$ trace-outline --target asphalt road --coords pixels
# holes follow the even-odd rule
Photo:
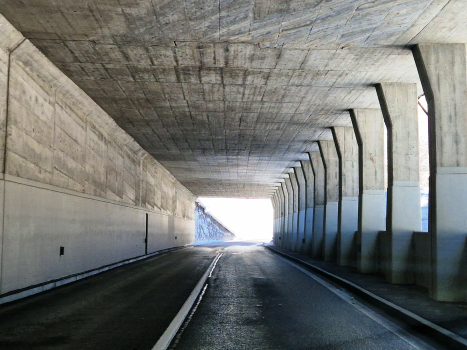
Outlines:
[[[216,255],[216,249],[199,247],[179,250],[125,266],[7,305],[0,306],[0,349],[25,350],[41,350],[45,349],[72,350],[147,350],[152,348],[175,316]]]
[[[344,293],[338,290],[334,292],[291,264],[263,247],[252,245],[232,245],[226,248],[212,276],[208,281],[208,287],[192,318],[181,334],[177,336],[170,349],[185,350],[231,350],[289,349],[293,350],[308,349],[347,349],[351,350],[380,349],[429,349],[430,347],[379,316]]]
[[[207,283],[204,295],[171,345],[170,349],[202,350],[317,349],[402,349],[429,349],[403,331],[386,322],[344,293],[327,288],[324,283],[296,268],[284,259],[255,243],[234,242],[189,248],[165,254],[106,272],[57,289],[0,307],[0,349],[29,350],[57,349],[102,350],[151,350],[177,313],[218,252],[224,252]]]

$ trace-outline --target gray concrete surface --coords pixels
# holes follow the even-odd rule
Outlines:
[[[304,252],[306,243],[305,237],[306,223],[306,193],[307,189],[305,177],[302,169],[300,165],[300,167],[294,167],[294,172],[297,179],[299,190],[299,196],[298,229],[298,240],[297,251]]]
[[[351,110],[350,113],[359,149],[359,224],[357,238],[357,267],[359,271],[365,273],[378,272],[378,250],[377,243],[379,231],[384,231],[386,227],[386,202],[384,178],[384,125],[381,110],[375,109]]]
[[[1,156],[0,195],[0,295],[124,260],[167,248],[192,244],[194,240],[194,195],[134,140],[116,124],[114,120],[1,15],[0,16],[0,152]]]
[[[325,171],[325,211],[324,234],[324,244],[323,242],[324,258],[327,261],[335,261],[336,259],[337,240],[338,230],[338,211],[339,189],[339,161],[336,148],[333,141],[319,141],[318,143]]]
[[[283,196],[284,210],[284,214],[283,221],[281,245],[283,247],[287,247],[287,243],[289,227],[289,198],[288,191],[284,178],[284,180],[281,184],[281,191]]]
[[[381,263],[386,265],[386,278],[392,283],[414,283],[411,252],[413,232],[421,231],[420,183],[419,178],[419,141],[417,100],[418,100],[416,84],[404,84],[384,83],[376,86],[387,130],[388,170],[388,179],[386,229],[389,241],[386,252],[388,259]]]
[[[467,160],[466,153],[467,139],[465,113],[467,109],[466,94],[467,79],[466,60],[466,44],[447,45],[439,44],[437,45],[419,45],[414,48],[414,57],[417,64],[429,107],[430,173],[430,189],[429,230],[431,234],[432,296],[438,300],[454,301],[459,300],[467,300],[465,278],[466,274],[465,263],[465,248],[467,236],[467,227],[465,223],[465,208],[467,204],[465,194],[467,179]]]
[[[288,173],[284,183],[287,190],[288,199],[287,204],[288,206],[286,226],[286,248],[290,250],[291,248],[292,250],[294,235],[294,190],[292,184],[291,174]]]
[[[407,45],[442,42],[463,42],[467,34],[464,0],[359,1],[350,0],[274,1],[253,0],[243,1],[209,1],[193,4],[178,0],[169,3],[150,0],[118,2],[95,0],[85,2],[34,0],[5,0],[0,3],[0,12],[56,65],[63,71],[194,194],[269,197],[275,183],[292,163],[300,159],[311,141],[328,137],[321,128],[349,124],[347,109],[379,107],[372,85],[384,81],[418,83],[417,73]]]
[[[306,181],[306,202],[305,225],[305,253],[311,253],[311,248],[313,237],[313,227],[314,223],[313,219],[314,215],[314,195],[315,181],[314,174],[312,168],[311,163],[308,159],[307,161],[300,161],[302,170]]]
[[[289,173],[289,177],[291,181],[291,184],[293,192],[293,206],[292,229],[291,250],[296,251],[298,250],[298,237],[299,215],[299,187],[297,179],[295,172],[292,167]]]
[[[73,217],[71,224],[64,213],[50,219],[51,230],[43,229],[48,223],[32,209],[24,216],[41,219],[24,228],[21,216],[12,223],[1,217],[0,226],[13,230],[0,232],[2,241],[12,244],[0,250],[13,249],[14,261],[0,261],[14,270],[24,256],[39,255],[46,279],[49,262],[48,251],[57,241],[69,239],[61,228],[70,223],[73,233],[84,234],[75,251],[84,252],[86,246],[106,246],[99,241],[103,234],[118,246],[119,228],[106,223],[122,207],[129,208],[127,222],[119,222],[126,233],[133,223],[140,232],[140,220],[134,220],[134,209],[150,214],[161,230],[158,240],[163,244],[183,245],[191,241],[193,202],[196,195],[270,198],[292,167],[316,151],[316,142],[332,141],[331,127],[350,127],[348,109],[362,116],[380,108],[374,84],[398,83],[417,84],[417,93],[422,94],[422,84],[430,106],[431,194],[430,233],[432,240],[433,297],[444,300],[465,300],[465,227],[463,216],[467,203],[463,200],[466,181],[465,44],[456,44],[467,38],[466,6],[464,0],[409,0],[380,1],[324,0],[303,1],[223,0],[192,4],[181,0],[165,2],[147,0],[118,2],[91,0],[87,2],[34,0],[4,0],[0,4],[0,161],[4,182],[34,181],[34,187],[52,186],[52,192],[72,191],[114,205],[106,218],[90,222]],[[360,271],[377,271],[375,241],[384,213],[380,147],[364,154],[365,165],[360,164],[360,224],[357,246]],[[317,241],[321,239],[327,211],[321,202],[322,179],[317,171],[313,215]],[[284,246],[295,246],[299,212],[287,209]],[[121,257],[135,254],[137,242],[125,235]],[[34,237],[22,247],[18,240],[25,232]],[[27,280],[38,279],[32,262]],[[368,117],[359,129],[377,126]],[[79,272],[83,253],[70,270]],[[32,246],[35,234],[46,239]],[[115,252],[104,251],[102,260]],[[107,236],[102,227],[113,227]],[[366,135],[380,133],[379,127]],[[9,212],[7,200],[2,211]],[[288,207],[297,201],[288,198]],[[94,201],[81,205],[93,207]],[[321,242],[313,249],[321,251]],[[286,194],[294,197],[292,188]],[[0,193],[7,195],[6,186]]]
[[[350,127],[333,127],[332,130],[337,152],[339,159],[339,207],[338,228],[337,253],[337,261],[340,266],[350,266],[356,263],[355,250],[354,252],[355,242],[355,233],[358,229],[358,197],[359,193],[358,158],[358,145],[356,140],[355,131]]]
[[[317,257],[323,257],[323,244],[325,212],[325,171],[323,162],[319,151],[308,152],[310,162],[314,176],[314,199],[313,222],[313,241],[311,246],[312,248],[312,256]]]

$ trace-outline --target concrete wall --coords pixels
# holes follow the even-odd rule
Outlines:
[[[159,250],[194,243],[194,196],[120,128],[115,122],[4,19],[0,17],[0,140],[0,201],[4,206],[0,219],[3,223],[1,254],[0,294],[59,278]],[[60,247],[64,247],[64,255],[60,255]],[[146,214],[148,228],[146,245]]]
[[[195,210],[195,242],[200,243],[212,241],[224,241],[233,239],[236,236],[227,228],[214,217],[210,214],[205,212],[205,207],[197,202]]]

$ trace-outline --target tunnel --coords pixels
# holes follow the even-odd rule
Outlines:
[[[133,271],[135,278],[145,269],[162,278],[164,263],[178,273],[181,292],[173,314],[207,268],[211,269],[203,281],[223,273],[232,279],[232,285],[242,285],[239,275],[250,277],[250,294],[266,298],[252,303],[245,314],[270,320],[268,326],[253,323],[242,331],[225,335],[231,343],[191,343],[182,335],[168,340],[180,339],[180,349],[249,349],[312,348],[309,338],[286,339],[277,329],[295,321],[268,309],[258,316],[252,310],[266,307],[266,300],[279,308],[281,296],[302,289],[306,294],[320,289],[314,289],[275,260],[286,257],[308,274],[310,269],[339,284],[341,279],[352,281],[344,286],[366,300],[354,285],[378,277],[379,290],[389,288],[394,296],[418,290],[427,309],[442,318],[423,323],[423,337],[436,327],[440,339],[456,349],[467,347],[467,315],[461,309],[467,305],[467,47],[467,5],[464,0],[120,0],[58,1],[36,0],[1,0],[0,13],[0,324],[7,325],[14,308],[45,298],[48,294],[111,276],[107,291],[133,275],[118,279],[117,270]],[[195,214],[198,197],[269,199],[274,210],[272,241],[265,245],[242,242],[195,246]],[[419,133],[419,96],[427,98],[429,182],[428,230],[422,230]],[[0,333],[0,348],[23,349],[107,349],[87,341],[77,345],[63,335],[48,343],[18,343]],[[334,336],[322,333],[322,348],[381,348],[360,343],[326,343]],[[154,345],[170,320],[153,320],[160,332],[146,342]],[[197,298],[201,317],[190,308],[189,318],[208,317],[202,300]],[[309,329],[309,312],[297,320],[297,328]],[[340,328],[353,323],[343,318],[325,328]],[[283,304],[299,313],[313,305]],[[205,337],[187,327],[185,333],[203,342]],[[159,285],[176,287],[179,282],[167,277]],[[211,287],[196,292],[215,300]],[[117,340],[110,348],[133,349]],[[265,265],[271,267],[270,277],[260,277]],[[205,338],[223,321],[206,320],[213,323]],[[217,293],[238,297],[219,285]],[[238,317],[239,300],[229,317]],[[138,290],[151,278],[142,276]],[[285,281],[274,284],[272,275]],[[232,267],[221,265],[231,259]]]

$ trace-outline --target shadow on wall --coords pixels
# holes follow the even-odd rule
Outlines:
[[[195,244],[202,244],[221,241],[226,241],[234,239],[235,235],[221,223],[215,218],[210,214],[205,212],[206,208],[198,202],[196,202],[195,213]]]

